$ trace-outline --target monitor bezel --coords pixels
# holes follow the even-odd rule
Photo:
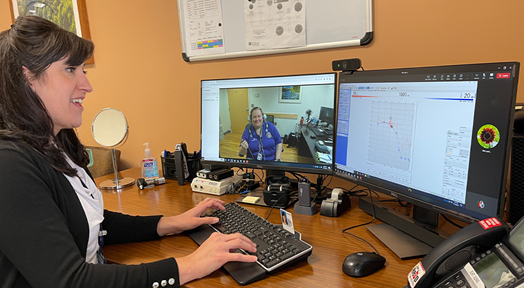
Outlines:
[[[329,166],[328,169],[310,167],[313,165],[305,164],[309,167],[291,166],[289,162],[272,162],[268,161],[260,162],[252,160],[250,163],[234,162],[227,162],[212,160],[207,160],[201,157],[201,164],[203,165],[231,167],[268,170],[273,171],[305,173],[321,175],[333,175],[334,160],[331,164],[327,164],[321,165],[325,167]],[[338,83],[338,73],[334,72],[320,72],[318,73],[290,74],[280,75],[273,75],[245,77],[218,78],[210,79],[201,79],[200,84],[200,146],[202,149],[202,128],[203,124],[202,113],[203,105],[202,96],[202,85],[204,81],[214,81],[231,80],[250,79],[273,78],[304,76],[329,75],[334,77],[334,89],[333,101],[334,117],[333,121],[335,121]],[[334,129],[336,129],[336,125],[333,125]],[[333,148],[335,144],[333,140]]]
[[[513,81],[511,89],[512,97],[508,111],[512,111],[507,124],[509,131],[513,131],[514,111],[516,100],[518,81],[520,63],[516,61],[510,61],[508,62],[478,63],[468,64],[416,67],[375,70],[348,72],[341,72],[338,78],[337,97],[338,100],[341,85],[345,83],[358,83],[358,81],[347,82],[346,78],[355,75],[385,77],[390,76],[397,77],[402,75],[417,74],[431,74],[461,72],[478,72],[485,71],[491,67],[496,67],[513,66]],[[336,161],[336,157],[337,149],[334,148],[333,175],[337,177],[371,189],[393,197],[433,211],[470,223],[482,219],[482,217],[477,217],[478,213],[465,209],[461,212],[443,207],[428,197],[424,197],[424,195],[417,195],[418,198],[412,197],[400,189],[395,190],[393,184],[386,187],[357,178],[338,171]],[[497,215],[484,215],[484,218],[495,217],[502,217],[508,192],[506,188],[507,181],[502,180],[499,189]],[[502,175],[502,179],[507,179],[508,175],[511,150],[511,140],[512,134],[509,132],[505,139],[506,143]],[[337,148],[337,137],[334,137],[334,144]],[[383,79],[376,82],[390,82]],[[338,122],[338,112],[335,121]],[[339,104],[337,99],[337,109]]]

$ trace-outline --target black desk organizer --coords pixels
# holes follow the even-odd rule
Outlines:
[[[177,180],[179,185],[183,185],[185,181],[190,182],[196,177],[197,171],[201,170],[200,157],[198,153],[188,153],[186,157],[189,175],[188,177],[184,179],[183,164],[181,155],[182,151],[176,151],[174,152],[166,151],[166,156],[161,157],[163,177],[166,179]]]

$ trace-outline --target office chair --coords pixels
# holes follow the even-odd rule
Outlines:
[[[92,146],[86,146],[87,151],[90,155],[90,163],[88,166],[88,168],[94,178],[107,175],[114,173],[111,153],[111,149],[106,148],[102,147]],[[117,163],[117,167],[119,166],[118,163],[120,159],[121,151],[119,150],[115,150],[115,155]]]
[[[266,117],[266,121],[270,122],[271,123],[276,126],[276,124],[274,120],[274,115],[267,115]]]

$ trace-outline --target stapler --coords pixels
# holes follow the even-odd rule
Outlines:
[[[331,217],[337,217],[341,215],[346,210],[351,207],[351,204],[349,196],[343,192],[344,191],[340,188],[333,189],[331,194],[331,198],[322,201],[320,211],[320,215]]]

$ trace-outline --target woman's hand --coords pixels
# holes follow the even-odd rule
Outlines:
[[[246,155],[247,151],[247,150],[249,146],[248,142],[246,140],[242,139],[240,143],[239,150],[239,155],[244,156],[242,155]]]
[[[182,232],[188,230],[195,228],[203,224],[213,224],[218,222],[218,218],[214,217],[207,217],[201,218],[200,215],[208,209],[219,209],[224,211],[225,209],[223,205],[225,202],[221,200],[210,198],[206,198],[206,199],[193,208],[181,214],[176,216],[166,217],[162,217],[158,223],[157,228],[157,232],[159,236],[164,236],[168,234],[177,234]]]
[[[242,138],[241,144],[240,142],[241,147],[247,150],[249,146],[247,141],[243,139]]]
[[[246,255],[242,253],[233,253],[238,248],[252,253],[256,252],[256,244],[251,241],[246,237],[238,233],[228,235],[219,233],[213,233],[195,252],[185,257],[177,258],[177,262],[179,271],[180,286],[190,281],[204,277],[215,271],[226,263],[231,261],[250,262],[255,262],[258,257],[251,255]]]

